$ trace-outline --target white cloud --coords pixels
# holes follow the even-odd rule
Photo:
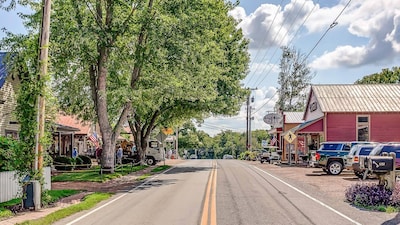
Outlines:
[[[321,36],[337,18],[338,25],[329,31],[329,35],[334,36],[340,35],[341,36],[346,35],[350,37],[337,43],[335,48],[326,50],[322,56],[318,56],[311,64],[314,68],[320,69],[357,67],[373,63],[385,62],[386,63],[395,60],[400,52],[400,4],[392,0],[353,0],[342,13],[342,11],[349,0],[343,0],[337,5],[330,7],[323,7],[308,0],[291,0],[291,2],[282,7],[278,5],[268,4],[263,4],[255,11],[247,16],[244,9],[239,7],[230,13],[240,20],[239,26],[241,27],[245,35],[250,41],[250,48],[260,50],[289,44],[299,27],[310,12],[313,11],[304,26],[308,31],[307,35]],[[365,38],[369,43],[356,46],[351,36],[355,38]],[[330,46],[334,46],[335,39],[330,39]]]
[[[385,39],[385,41],[391,42],[393,49],[395,49],[395,51],[400,52],[400,13],[398,13],[394,18],[394,28],[390,34],[389,33]]]
[[[280,5],[267,4],[263,4],[253,13],[247,16],[243,15],[244,10],[236,9],[230,14],[241,21],[238,27],[242,28],[244,34],[250,41],[250,48],[261,49],[278,46],[287,45],[292,38],[294,33],[293,31],[298,29],[305,17],[311,10],[314,6],[313,2],[309,0],[292,0],[289,4],[285,5],[283,9]]]
[[[246,17],[246,13],[244,8],[240,7],[237,7],[235,8],[229,12],[229,15],[236,19],[237,21],[241,21]]]
[[[326,52],[310,64],[313,68],[324,69],[345,67],[357,67],[373,63],[384,62],[389,62],[396,59],[400,50],[399,42],[400,38],[399,24],[400,10],[400,5],[394,1],[380,0],[355,0],[350,4],[349,8],[344,11],[342,15],[338,20],[338,26],[346,26],[350,35],[367,38],[369,41],[367,45],[357,46],[351,46],[347,45],[339,46],[330,52]],[[315,32],[322,28],[321,21],[328,22],[328,15],[331,16],[339,9],[344,7],[343,3],[342,5],[331,8],[322,8],[316,13],[307,25],[310,32]],[[332,17],[331,23],[337,17]],[[319,21],[315,22],[318,15]]]
[[[313,61],[309,66],[314,69],[320,69],[338,67],[345,65],[348,67],[355,66],[360,64],[362,59],[368,54],[367,49],[364,47],[341,46],[339,46],[334,50],[334,51],[326,53],[322,56]]]

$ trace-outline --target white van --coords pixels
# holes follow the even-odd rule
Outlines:
[[[165,160],[165,150],[161,142],[157,140],[149,140],[148,143],[147,147],[145,151],[146,158],[145,160],[146,164],[150,165],[154,165],[159,162]]]

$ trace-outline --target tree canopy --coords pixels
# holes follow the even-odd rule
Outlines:
[[[391,83],[400,83],[400,68],[398,67],[393,67],[392,69],[384,68],[380,73],[376,73],[369,75],[365,76],[362,78],[356,81],[355,84],[366,84]]]
[[[193,118],[200,120],[211,115],[233,115],[238,112],[248,91],[241,87],[240,82],[245,77],[248,68],[249,56],[247,52],[248,42],[236,27],[236,21],[227,14],[232,8],[232,4],[221,0],[194,0],[189,2],[182,0],[161,1],[151,0],[114,1],[92,0],[86,1],[66,0],[53,2],[51,20],[50,53],[51,65],[50,70],[53,74],[52,85],[57,96],[62,110],[77,115],[81,118],[98,122],[103,140],[103,167],[112,168],[114,163],[115,140],[119,135],[122,125],[128,120],[139,151],[144,147],[151,131],[158,126],[165,126],[180,124]],[[27,29],[34,30],[38,27],[37,19],[40,12],[38,5],[32,4],[35,17],[25,17]]]
[[[312,74],[310,69],[306,63],[306,56],[302,54],[294,48],[290,48],[285,46],[286,47],[282,47],[282,55],[280,63],[280,70],[278,77],[278,84],[280,85],[278,88],[279,98],[275,106],[281,111],[303,111],[305,107],[306,101],[307,89],[309,86],[312,78]]]

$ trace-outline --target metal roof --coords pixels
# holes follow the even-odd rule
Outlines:
[[[7,75],[5,65],[3,62],[4,57],[5,59],[6,53],[4,52],[0,52],[0,87],[1,89],[6,79]]]
[[[313,85],[311,91],[316,98],[323,113],[324,112],[400,112],[400,84],[342,84],[338,85]]]
[[[283,112],[283,113],[285,116],[285,123],[302,123],[304,122],[303,118],[304,112]]]

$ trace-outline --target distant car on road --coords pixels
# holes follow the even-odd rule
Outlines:
[[[223,156],[223,159],[234,159],[234,157],[232,155],[226,154]]]

